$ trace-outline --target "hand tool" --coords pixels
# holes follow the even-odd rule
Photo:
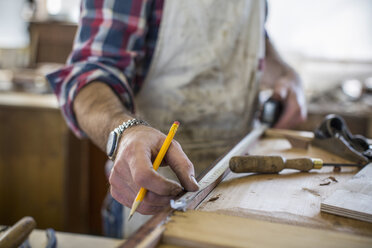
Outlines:
[[[17,247],[21,245],[28,237],[29,235],[36,226],[36,224],[35,220],[31,217],[24,217],[7,230],[4,234],[0,236],[0,247]]]
[[[168,134],[157,156],[154,161],[153,165],[153,169],[156,171],[159,167],[171,143],[175,134],[180,123],[177,121],[175,121],[170,129]],[[142,187],[141,188],[136,197],[134,202],[133,202],[131,210],[128,219],[128,222],[133,215],[135,211],[138,207],[144,198],[147,191],[148,190]]]
[[[248,147],[264,133],[269,127],[274,125],[280,116],[282,109],[282,105],[280,101],[271,98],[265,102],[262,109],[261,118],[261,124],[245,137],[236,145],[220,160],[216,164],[199,182],[199,190],[196,192],[188,192],[181,196],[179,199],[170,201],[170,204],[173,209],[181,210],[185,211],[188,204],[212,183],[222,176],[224,172],[228,169],[229,165],[229,161],[231,157],[235,156],[240,155],[247,151]]]
[[[322,159],[314,158],[302,158],[286,159],[281,156],[263,156],[255,155],[253,156],[236,156],[231,158],[229,162],[229,166],[231,170],[236,173],[245,173],[249,172],[258,173],[278,173],[284,169],[294,169],[302,171],[309,171],[312,169],[320,169],[324,166],[361,166],[358,164],[349,164],[327,163],[323,163]]]
[[[366,138],[360,135],[353,135],[349,130],[346,123],[342,117],[334,114],[329,114],[331,115],[327,115],[319,127],[314,131],[315,137],[312,141],[312,145],[317,146],[330,152],[352,161],[359,163],[366,164],[370,161],[372,161],[372,146]]]

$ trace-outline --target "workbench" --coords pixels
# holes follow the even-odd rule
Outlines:
[[[359,171],[357,167],[342,167],[342,172],[334,172],[332,167],[324,167],[320,170],[313,170],[309,172],[301,172],[289,169],[284,170],[278,174],[255,174],[251,173],[237,174],[230,172],[224,178],[195,209],[184,212],[172,212],[170,216],[161,213],[149,221],[138,233],[148,233],[142,237],[138,234],[122,247],[131,247],[135,244],[164,247],[276,247],[372,247],[372,223],[355,220],[320,212],[320,203]],[[288,158],[293,158],[303,156],[315,157],[323,159],[325,163],[344,163],[351,162],[312,146],[307,149],[293,148],[286,139],[267,137],[259,139],[249,150],[249,154],[256,155],[282,155]]]
[[[225,245],[247,246],[246,239],[250,240],[253,246],[269,246],[274,243],[278,246],[292,235],[297,237],[293,241],[297,247],[306,243],[313,246],[321,244],[326,247],[330,241],[339,247],[354,244],[371,246],[372,224],[320,212],[320,202],[331,194],[356,173],[359,169],[351,167],[342,169],[341,173],[334,173],[331,167],[305,173],[292,170],[286,170],[277,175],[234,174],[229,172],[223,180],[194,210],[172,213],[171,217],[158,215],[153,218],[168,220],[156,226],[152,225],[151,221],[143,226],[151,229],[150,235],[140,238],[140,242],[148,240],[148,244],[167,247],[174,244],[195,247]],[[54,95],[36,96],[23,93],[13,93],[0,95],[1,138],[0,167],[1,223],[10,225],[25,215],[34,216],[39,228],[53,227],[58,230],[88,231],[87,214],[92,205],[87,198],[90,192],[98,192],[89,188],[97,183],[87,179],[93,177],[91,170],[96,167],[98,172],[103,177],[102,164],[92,167],[92,162],[98,162],[87,153],[91,147],[76,140],[68,130],[61,116]],[[345,162],[341,158],[318,149],[311,147],[307,150],[291,147],[287,139],[266,137],[260,139],[247,152],[254,154],[284,155],[288,158],[306,155],[321,158],[326,162]],[[266,230],[270,230],[265,240],[257,240]],[[332,181],[326,185],[330,177],[334,177],[338,182]],[[92,213],[97,215],[100,206]],[[72,235],[71,241],[80,237]],[[238,229],[234,237],[230,234]],[[230,243],[233,239],[240,243]],[[179,229],[181,237],[176,236]],[[40,137],[49,137],[49,141]]]
[[[55,232],[55,237],[57,241],[57,248],[78,248],[85,247],[96,248],[111,247],[115,247],[119,246],[122,241],[123,240],[110,238],[88,235],[77,234],[62,232]],[[45,230],[36,229],[31,232],[32,233],[28,236],[28,240],[30,247],[47,247],[48,241]],[[0,229],[3,228],[0,224]]]
[[[36,220],[38,228],[52,228],[59,231],[63,231],[94,234],[101,234],[101,222],[100,213],[102,202],[107,190],[107,182],[104,172],[104,165],[106,161],[106,155],[89,142],[76,138],[68,128],[61,114],[55,95],[51,94],[38,94],[22,92],[0,92],[0,224],[12,225],[24,216],[32,216]]]

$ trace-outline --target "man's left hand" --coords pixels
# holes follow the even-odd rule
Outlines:
[[[278,78],[275,84],[274,89],[273,98],[282,101],[283,105],[283,111],[278,121],[274,126],[274,128],[291,128],[305,121],[307,116],[306,101],[302,87],[301,81],[297,73],[292,70],[288,70],[288,71]]]

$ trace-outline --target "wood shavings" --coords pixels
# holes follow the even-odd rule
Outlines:
[[[330,179],[334,182],[338,182],[336,178],[332,176],[329,176],[331,177],[327,177]]]
[[[317,191],[307,188],[302,188],[302,190],[306,191],[316,196],[320,196],[320,195]]]
[[[338,181],[335,177],[331,176],[328,177],[328,178],[321,180],[326,182],[322,183],[320,183],[319,186],[326,186],[331,184],[331,182],[333,182],[337,183]]]
[[[219,199],[220,195],[219,193],[217,196],[216,194],[216,196],[209,199],[208,202],[213,202]]]
[[[330,184],[331,182],[329,180],[328,182],[319,184],[321,186],[325,186]]]

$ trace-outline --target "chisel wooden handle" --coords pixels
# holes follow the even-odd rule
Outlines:
[[[306,158],[286,159],[280,156],[235,156],[230,159],[229,166],[232,171],[238,173],[250,172],[259,173],[277,173],[284,169],[296,169],[302,171],[308,171],[314,168],[321,168],[322,161],[318,159],[315,160],[310,158]],[[315,163],[318,166],[314,166]]]
[[[0,247],[5,248],[19,247],[27,238],[34,228],[35,228],[36,224],[35,220],[31,217],[24,217],[6,231],[5,233],[0,236]]]

